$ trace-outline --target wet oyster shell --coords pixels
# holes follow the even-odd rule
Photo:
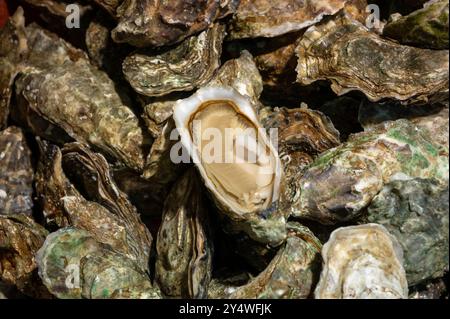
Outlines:
[[[0,282],[10,285],[14,285],[22,292],[32,297],[48,297],[49,295],[45,288],[36,280],[34,272],[36,268],[35,254],[42,245],[48,233],[43,227],[38,224],[30,217],[23,214],[9,215],[11,216],[0,215]]]
[[[217,297],[234,299],[239,298],[252,299],[256,298],[261,299],[304,299],[309,297],[318,278],[318,274],[320,269],[320,257],[321,243],[313,234],[309,229],[297,223],[287,223],[288,234],[285,243],[280,247],[279,251],[265,270],[247,284],[239,287],[230,287],[213,291],[211,297]]]
[[[306,171],[299,182],[301,190],[299,198],[292,207],[292,214],[297,217],[303,217],[327,224],[354,220],[360,216],[362,209],[366,207],[389,180],[403,176],[426,178],[436,178],[443,184],[448,183],[448,148],[436,142],[434,138],[426,128],[415,125],[407,120],[402,119],[392,122],[385,122],[365,132],[352,135],[347,142],[324,153],[314,161]]]
[[[149,52],[140,52],[132,54],[125,59],[122,66],[124,75],[135,91],[141,94],[149,96],[161,96],[176,91],[190,91],[208,82],[220,65],[220,58],[222,50],[222,43],[224,36],[224,26],[218,24],[215,25],[196,36],[192,36],[173,48],[156,55]]]
[[[281,167],[278,155],[265,132],[262,128],[255,114],[254,107],[248,98],[240,94],[235,90],[228,87],[207,87],[199,90],[189,98],[177,101],[174,107],[174,119],[181,138],[181,144],[186,150],[198,168],[208,190],[229,226],[228,231],[233,233],[244,231],[254,240],[276,246],[285,238],[285,219],[282,212],[277,209],[279,194],[279,187],[282,176]],[[202,120],[206,123],[206,130],[212,125],[213,129],[219,122],[223,131],[218,130],[221,136],[220,141],[213,142],[212,147],[222,147],[222,137],[231,138],[225,130],[225,125],[230,125],[231,129],[239,128],[244,129],[249,128],[252,133],[258,135],[252,138],[249,134],[248,139],[255,141],[255,147],[261,147],[262,152],[255,149],[250,151],[255,156],[256,163],[245,159],[245,154],[238,155],[243,157],[242,167],[236,159],[236,153],[230,149],[225,149],[232,158],[231,162],[227,163],[224,158],[218,159],[215,154],[211,163],[215,169],[213,175],[208,175],[210,171],[207,165],[204,150],[200,150],[202,143],[199,138],[203,139],[206,135],[200,132]],[[242,131],[239,138],[243,140],[250,132]],[[217,184],[217,176],[222,176],[220,181],[220,185]],[[200,121],[200,126],[194,125],[194,120]],[[243,146],[243,152],[249,151],[248,147]],[[239,137],[233,136],[234,141]],[[239,184],[238,188],[232,189]]]
[[[367,215],[364,219],[370,222],[381,224],[393,235],[397,238],[404,252],[404,266],[409,285],[412,286],[423,282],[429,279],[441,277],[448,266],[449,258],[449,205],[448,184],[445,188],[433,179],[411,179],[394,181],[386,185],[379,194],[375,196],[367,210]]]
[[[387,23],[383,30],[383,35],[399,41],[400,43],[430,49],[449,49],[449,2],[446,0],[439,1],[430,1],[424,4],[423,8],[403,17],[391,16],[391,21]]]
[[[236,10],[239,0],[202,0],[190,1],[180,0],[172,1],[138,0],[125,0],[117,10],[117,15],[119,19],[118,25],[112,32],[113,40],[119,43],[126,42],[138,47],[143,47],[152,46],[156,47],[170,45],[181,41],[189,36],[206,29],[215,21],[232,13]]]
[[[447,96],[449,82],[448,78],[449,52],[445,51],[428,50],[405,46],[384,39],[374,33],[369,32],[363,25],[344,14],[340,14],[334,19],[322,24],[311,27],[305,33],[296,50],[298,59],[297,74],[297,81],[305,86],[318,80],[331,80],[331,87],[336,94],[341,95],[353,90],[361,91],[372,101],[377,101],[384,98],[391,98],[400,100],[406,103],[434,99],[441,99]]]
[[[175,297],[192,298],[206,298],[209,282],[211,278],[213,245],[209,216],[202,194],[201,184],[194,168],[190,168],[175,185],[166,200],[161,225],[159,230],[156,244],[157,256],[155,270],[155,276],[161,290],[166,295]]]
[[[31,160],[31,152],[26,142],[25,137],[21,129],[17,127],[12,126],[0,132],[0,215],[8,215],[23,214],[31,216],[33,208],[33,184],[34,172]]]
[[[102,72],[89,65],[85,61],[81,60],[74,63],[68,62],[43,72],[25,75],[19,78],[16,83],[17,97],[22,114],[26,116],[33,112],[52,124],[63,130],[71,137],[80,142],[89,144],[101,150],[107,155],[136,170],[142,170],[144,162],[143,150],[148,141],[146,141],[139,123],[138,119],[128,107],[124,105],[114,88],[114,83]],[[43,137],[48,137],[45,131],[35,131],[34,133]]]
[[[266,37],[273,37],[294,31],[300,30],[310,26],[322,20],[325,15],[333,15],[343,8],[346,2],[345,0],[330,0],[326,1],[318,0],[308,0],[304,1],[288,0],[275,1],[265,0],[241,0],[237,10],[231,22],[229,33],[231,39]]]
[[[375,224],[364,224],[366,225],[343,227],[336,230],[331,234],[329,241],[323,247],[322,251],[323,267],[319,282],[314,293],[316,299],[396,299],[408,297],[408,286],[404,269],[402,265],[403,259],[402,249],[395,238],[382,226]]]

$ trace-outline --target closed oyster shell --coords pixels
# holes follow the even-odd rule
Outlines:
[[[449,30],[449,1],[444,0],[438,1],[430,1],[424,4],[424,7],[404,17],[397,17],[386,24],[383,30],[383,35],[396,40],[403,44],[411,45],[429,49],[449,49],[449,40],[448,36]]]
[[[407,120],[402,119],[392,122],[386,122],[374,127],[369,131],[352,135],[347,142],[324,153],[314,161],[304,174],[299,182],[301,190],[300,196],[292,207],[292,212],[294,216],[314,219],[324,224],[333,224],[337,222],[354,220],[359,217],[362,209],[366,207],[389,180],[403,176],[426,178],[436,178],[443,184],[448,183],[448,148],[436,142],[428,129],[415,125]]]
[[[229,31],[231,39],[266,37],[273,37],[294,31],[300,30],[310,26],[322,20],[324,16],[334,14],[344,7],[346,0],[330,0],[326,1],[320,0],[308,0],[304,1],[288,0],[275,1],[265,0],[241,0],[235,15],[232,20]]]
[[[239,298],[252,299],[256,298],[261,299],[304,299],[309,297],[318,278],[318,274],[320,267],[320,257],[321,243],[313,234],[309,229],[297,223],[287,223],[288,234],[285,242],[280,248],[277,254],[270,263],[265,270],[247,284],[239,287],[230,287],[214,291],[212,297],[231,298],[229,299]]]
[[[35,280],[34,272],[37,266],[35,259],[35,254],[42,245],[48,232],[30,217],[23,214],[9,215],[11,216],[0,215],[0,282],[7,284],[16,286],[22,292],[29,296],[41,298],[50,296],[40,282]]]
[[[222,43],[224,36],[224,26],[216,23],[215,25],[196,36],[192,36],[176,46],[161,53],[155,54],[150,51],[133,53],[124,60],[122,68],[126,78],[136,92],[149,96],[161,96],[176,91],[190,91],[208,82],[220,65],[220,58],[222,50]]]
[[[192,167],[175,185],[166,200],[161,224],[158,234],[156,246],[157,256],[155,270],[156,279],[162,292],[168,296],[188,298],[206,298],[212,270],[212,255],[213,251],[211,229],[207,208],[202,197],[202,188],[195,171]]]
[[[408,285],[402,264],[403,258],[402,250],[396,239],[382,226],[375,224],[367,224],[358,226],[343,227],[336,230],[332,233],[328,242],[322,248],[323,268],[319,282],[314,293],[316,299],[396,299],[408,297]]]
[[[397,238],[404,252],[404,266],[409,285],[412,286],[423,282],[429,279],[441,277],[448,266],[449,258],[449,205],[448,184],[445,188],[433,179],[411,179],[393,181],[385,186],[379,194],[375,196],[367,210],[367,215],[364,219],[370,222],[381,224],[393,235]]]
[[[361,91],[372,101],[376,101],[386,98],[398,99],[406,103],[427,101],[432,98],[437,100],[447,96],[448,88],[448,75],[449,55],[448,51],[439,51],[422,49],[400,45],[396,43],[382,38],[376,34],[371,32],[361,24],[344,14],[340,14],[334,19],[322,24],[311,27],[305,33],[296,50],[298,59],[297,74],[297,81],[304,85],[320,80],[331,80],[331,87],[336,94],[341,95],[353,90]]]
[[[174,119],[181,138],[181,142],[196,165],[206,185],[223,216],[232,225],[228,231],[233,232],[245,231],[253,240],[278,246],[285,237],[285,219],[282,212],[277,209],[280,182],[282,175],[280,160],[266,133],[260,125],[250,100],[233,89],[226,87],[207,87],[199,90],[191,97],[177,102],[174,107]],[[214,131],[214,135],[208,137],[208,131]],[[222,151],[224,145],[226,149]]]
[[[24,134],[20,128],[11,126],[5,130],[0,132],[0,215],[8,215],[23,214],[31,216],[33,207],[33,182],[34,172],[31,161],[31,152],[26,142]]]
[[[120,43],[125,42],[138,47],[143,47],[152,46],[156,47],[170,45],[181,41],[189,36],[206,29],[215,21],[232,13],[236,10],[239,0],[197,0],[193,1],[179,0],[164,1],[146,0],[125,0],[117,10],[117,15],[119,19],[118,25],[112,32],[112,36],[115,41]]]

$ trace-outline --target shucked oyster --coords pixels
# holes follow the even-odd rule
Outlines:
[[[12,126],[7,129],[0,132],[0,215],[13,215],[21,213],[28,215],[32,215],[33,202],[32,198],[33,194],[33,181],[34,173],[31,161],[31,152],[26,142],[25,137],[21,129]]]
[[[449,168],[448,163],[448,148],[438,143],[427,129],[403,119],[392,122],[386,122],[372,128],[366,132],[356,134],[351,136],[347,142],[324,153],[313,162],[299,181],[301,190],[298,200],[292,207],[293,216],[310,218],[325,224],[331,224],[341,221],[353,220],[359,216],[362,211],[389,180],[403,176],[426,178],[436,178],[443,184],[448,183]]]
[[[304,1],[288,0],[275,1],[265,0],[241,0],[230,27],[230,37],[233,39],[243,38],[272,37],[284,34],[289,32],[301,30],[318,22],[325,16],[334,14],[344,7],[346,0],[308,0]]]
[[[373,200],[367,211],[367,215],[364,219],[368,221],[381,224],[393,235],[397,238],[404,251],[404,266],[409,285],[413,286],[429,279],[441,277],[448,266],[449,260],[449,203],[448,184],[445,188],[433,179],[411,179],[394,181],[386,185],[383,189]]]
[[[156,55],[149,52],[134,53],[126,58],[123,63],[123,71],[126,78],[131,85],[138,93],[149,96],[160,96],[176,91],[190,91],[208,82],[220,65],[220,58],[222,50],[222,43],[224,36],[224,26],[216,24],[211,28],[204,31],[197,36],[192,36],[176,46],[172,49]]]
[[[212,269],[212,240],[208,212],[202,197],[202,189],[195,170],[192,168],[177,182],[166,200],[161,225],[159,231],[156,245],[157,251],[157,257],[155,269],[155,276],[160,288],[163,293],[170,296],[188,298],[206,298]]]
[[[340,14],[334,19],[320,25],[313,26],[306,31],[296,50],[298,58],[297,79],[301,84],[306,85],[318,80],[330,80],[333,91],[339,95],[344,94],[352,90],[362,91],[370,100],[375,101],[385,98],[393,98],[403,101],[426,101],[430,98],[440,99],[448,93],[449,61],[449,52],[422,49],[400,45],[396,43],[382,38],[376,34],[371,32],[360,23],[351,19],[345,14]]]
[[[313,234],[309,229],[297,223],[287,223],[288,234],[285,243],[281,246],[279,251],[270,263],[265,270],[247,284],[239,287],[214,287],[210,292],[210,297],[231,298],[243,298],[247,299],[260,298],[264,299],[268,298],[281,299],[301,299],[308,298],[312,292],[312,289],[317,281],[320,267],[320,257],[321,243]]]
[[[184,39],[189,36],[206,29],[215,21],[228,15],[235,11],[239,0],[175,0],[167,1],[145,0],[125,0],[117,10],[117,14],[119,18],[119,22],[116,28],[112,32],[113,39],[117,42],[126,42],[138,47],[154,46],[158,47],[176,43]]]
[[[402,249],[395,238],[387,232],[385,228],[376,224],[368,224],[364,225],[339,228],[332,233],[328,242],[322,248],[323,268],[319,282],[315,290],[315,298],[320,299],[395,299],[408,297],[408,287],[404,269],[402,265],[403,259]]]
[[[250,100],[233,89],[225,87],[207,87],[199,90],[189,98],[177,102],[174,107],[174,119],[181,137],[181,142],[198,168],[207,188],[210,192],[217,205],[232,225],[230,231],[245,231],[252,238],[258,241],[275,245],[279,244],[285,236],[285,220],[283,214],[276,209],[279,196],[279,188],[282,172],[280,160],[266,133],[259,123]]]
[[[47,237],[42,247],[37,253],[36,259],[39,269],[39,275],[49,291],[57,297],[63,299],[72,298],[159,298],[159,292],[151,283],[146,273],[141,270],[133,261],[113,250],[107,245],[97,242],[89,232],[69,226],[51,234]]]
[[[399,17],[395,15],[391,16],[392,21],[386,24],[383,30],[383,35],[390,38],[397,40],[401,43],[431,49],[449,49],[449,0],[439,0],[437,1],[430,1],[424,4],[424,8],[416,11],[404,17]]]

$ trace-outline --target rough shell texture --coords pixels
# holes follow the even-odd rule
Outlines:
[[[232,298],[239,298],[252,299],[256,298],[267,299],[303,299],[309,297],[318,278],[318,274],[320,267],[320,257],[321,243],[312,233],[309,229],[297,223],[287,223],[288,235],[284,244],[280,247],[279,251],[265,270],[247,284],[240,287],[229,287],[215,292],[218,296],[213,297]]]
[[[382,38],[376,34],[372,33],[361,24],[342,13],[334,19],[322,24],[309,28],[305,33],[296,50],[298,58],[297,79],[301,84],[306,85],[318,80],[329,80],[334,93],[341,95],[353,90],[362,91],[370,100],[375,101],[385,98],[392,98],[408,102],[417,101],[426,101],[431,98],[436,99],[441,99],[447,96],[448,88],[448,77],[449,55],[448,51],[439,51],[422,49],[400,45],[396,43]]]
[[[418,10],[404,17],[398,17],[387,23],[383,30],[383,35],[396,40],[403,44],[411,45],[431,49],[449,49],[449,1],[444,0],[438,1],[431,1],[425,4],[423,9]]]
[[[206,298],[212,270],[212,263],[213,243],[211,233],[211,227],[207,210],[202,193],[201,183],[193,167],[175,184],[166,200],[161,225],[159,229],[156,246],[157,252],[157,257],[155,269],[156,279],[162,292],[168,296],[188,298]]]
[[[315,298],[320,299],[375,299],[408,298],[408,287],[405,272],[402,265],[402,250],[397,241],[384,227],[376,224],[366,224],[364,225],[339,228],[332,233],[329,240],[322,248],[323,267],[319,282],[315,290]]]
[[[0,215],[0,282],[16,286],[22,292],[32,297],[48,297],[48,293],[39,281],[35,281],[34,272],[36,268],[35,254],[42,245],[48,233],[43,227],[38,224],[30,217],[23,214],[18,214],[9,216]]]
[[[407,120],[402,119],[397,121],[383,123],[366,132],[356,134],[351,136],[347,142],[324,153],[313,162],[300,180],[301,193],[299,199],[292,208],[294,216],[310,218],[325,224],[354,220],[388,181],[403,176],[427,178],[435,178],[444,184],[448,182],[448,148],[435,142],[428,129],[417,126]]]
[[[126,42],[138,47],[152,46],[157,47],[173,44],[183,40],[187,37],[208,28],[213,22],[234,12],[240,0],[165,0],[161,1],[151,0],[125,0],[117,10],[117,14],[119,18],[119,22],[116,28],[112,32],[113,39],[117,42]]]
[[[209,29],[204,31],[198,35],[191,37],[174,47],[157,54],[151,52],[138,52],[132,54],[125,59],[123,63],[123,71],[126,78],[136,92],[149,96],[161,96],[176,91],[190,91],[208,82],[220,65],[220,58],[222,51],[222,43],[224,36],[224,26],[216,24]]]
[[[448,186],[444,187],[434,180],[420,179],[394,181],[386,185],[380,193],[373,199],[371,204],[368,208],[367,221],[381,224],[393,235],[397,238],[404,251],[404,266],[409,285],[412,286],[429,279],[441,277],[449,263],[449,203]]]
[[[0,215],[12,215],[22,213],[28,215],[32,215],[33,203],[33,184],[34,172],[31,161],[31,152],[28,146],[21,128],[11,126],[5,130],[0,132]]]
[[[88,231],[71,227],[59,229],[47,237],[42,247],[38,252],[36,258],[39,269],[39,275],[50,292],[60,299],[89,298],[159,298],[159,291],[153,287],[147,275],[129,259],[113,250],[107,245],[97,242]]]
[[[300,30],[310,26],[322,20],[324,16],[334,14],[344,7],[346,0],[330,0],[326,1],[320,0],[308,0],[304,1],[288,0],[275,1],[265,0],[241,0],[230,27],[230,36],[232,39],[245,38],[268,37],[273,37],[294,31]]]

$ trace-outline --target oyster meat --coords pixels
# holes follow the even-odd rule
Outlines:
[[[433,278],[438,278],[443,276],[445,270],[448,266],[449,258],[449,203],[448,184],[445,188],[433,179],[410,179],[393,181],[385,186],[379,194],[375,196],[367,210],[367,222],[382,224],[389,232],[397,238],[404,252],[404,266],[409,285],[412,286]]]
[[[362,91],[372,102],[387,98],[400,100],[406,103],[446,99],[448,95],[449,77],[449,52],[445,50],[429,50],[405,46],[382,38],[345,14],[340,14],[334,19],[319,25],[310,27],[305,33],[296,50],[298,59],[297,72],[297,81],[303,85],[309,84],[319,80],[331,80],[331,87],[336,94],[341,95],[353,90]]]
[[[402,265],[403,259],[402,249],[395,238],[382,226],[375,224],[364,224],[366,225],[344,227],[337,229],[332,233],[328,242],[324,244],[322,251],[323,267],[318,284],[314,293],[316,299],[396,299],[408,297],[408,286],[404,269]]]
[[[31,216],[33,207],[33,184],[34,172],[31,161],[31,152],[28,146],[23,133],[21,129],[17,127],[12,126],[0,132],[0,215],[8,215],[23,214]]]
[[[267,135],[257,119],[254,109],[250,100],[233,89],[226,87],[212,87],[201,88],[195,94],[188,98],[177,102],[174,107],[174,119],[181,137],[181,142],[196,165],[206,185],[219,209],[232,225],[230,231],[244,231],[254,240],[278,246],[286,236],[285,219],[282,213],[277,210],[279,195],[279,189],[282,172],[281,164],[277,153]]]

